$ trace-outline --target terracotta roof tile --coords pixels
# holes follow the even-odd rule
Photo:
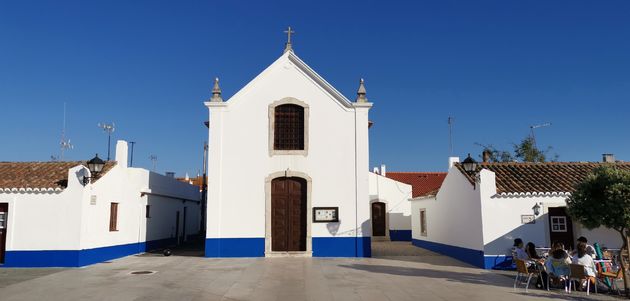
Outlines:
[[[68,170],[73,167],[80,165],[86,165],[86,162],[78,161],[73,161],[69,162],[0,162],[0,189],[25,188],[58,188],[63,189],[67,187],[67,182]],[[100,177],[109,171],[116,163],[112,161],[107,162],[99,176]]]
[[[447,174],[446,172],[387,172],[386,177],[412,186],[412,198],[436,194],[445,178]]]
[[[485,169],[495,172],[496,178],[497,193],[540,193],[544,192],[554,193],[573,192],[576,185],[582,181],[594,168],[608,164],[630,171],[630,163],[626,162],[610,163],[586,162],[558,162],[536,163],[522,163],[510,162],[508,163],[480,163],[478,170]],[[474,184],[473,178],[464,171],[462,165],[458,163],[457,168]]]

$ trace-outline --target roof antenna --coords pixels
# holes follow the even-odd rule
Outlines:
[[[63,117],[63,124],[61,137],[60,146],[60,152],[59,161],[63,161],[64,159],[64,154],[65,150],[72,149],[73,149],[73,145],[71,143],[70,139],[66,139],[66,135],[65,137],[66,131],[66,102],[64,102]]]
[[[107,161],[110,161],[110,152],[111,146],[110,148],[111,140],[111,135],[113,131],[114,133],[115,127],[114,123],[109,124],[105,123],[98,123],[97,126],[103,129],[108,135],[108,150]]]
[[[152,153],[149,157],[149,158],[152,162],[153,168],[154,173],[156,170],[157,160],[158,160],[157,156],[153,154]]]
[[[535,125],[531,125],[530,128],[531,133],[532,143],[535,149],[537,147],[536,145],[536,141],[534,131],[534,129],[551,126],[552,125],[549,121],[545,123]]]
[[[450,155],[452,158],[453,154],[453,143],[452,134],[452,130],[454,119],[452,116],[449,116],[448,119],[449,135],[449,149]]]

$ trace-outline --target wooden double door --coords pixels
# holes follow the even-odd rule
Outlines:
[[[306,251],[307,221],[306,182],[304,179],[295,177],[282,177],[272,180],[271,187],[271,247],[272,251],[284,252],[291,251]]]
[[[548,207],[549,224],[549,228],[550,240],[552,244],[559,242],[563,244],[565,248],[570,249],[574,249],[574,241],[573,228],[572,221],[570,217],[567,213],[565,207]]]

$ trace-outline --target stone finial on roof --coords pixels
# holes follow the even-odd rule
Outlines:
[[[364,84],[364,80],[362,77],[360,80],[360,85],[358,89],[357,94],[356,102],[364,102],[362,103],[368,102],[368,100],[366,96],[366,90]]]
[[[218,76],[215,80],[214,85],[212,91],[212,96],[210,100],[212,102],[222,102],[223,100],[221,96],[221,90],[219,86],[219,79]]]

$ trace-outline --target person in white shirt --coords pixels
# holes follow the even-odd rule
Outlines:
[[[586,237],[582,236],[577,239],[578,244],[580,243],[584,243],[586,247],[586,254],[587,254],[594,258],[596,257],[596,253],[595,248],[591,245],[588,244],[588,241]]]
[[[595,285],[596,281],[597,270],[593,259],[587,252],[587,248],[585,243],[580,242],[577,246],[577,253],[574,255],[572,260],[573,264],[578,264],[584,266],[585,274],[589,277],[589,281]]]

